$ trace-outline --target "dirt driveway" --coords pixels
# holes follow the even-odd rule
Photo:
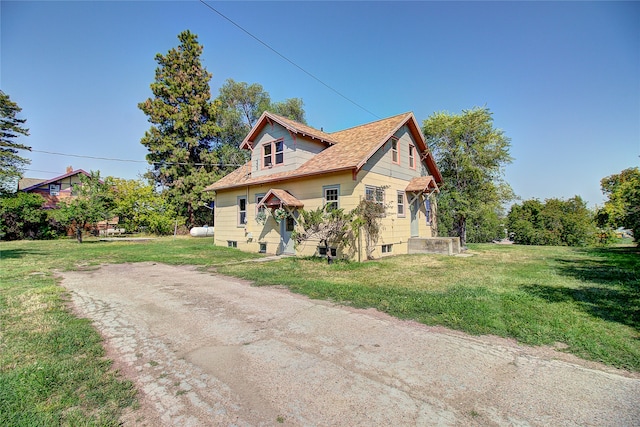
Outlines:
[[[416,323],[400,321],[372,310],[358,310],[306,298],[275,287],[252,287],[248,282],[184,267],[145,263],[105,266],[97,270],[65,272],[62,284],[71,291],[72,300],[79,314],[91,319],[107,341],[108,353],[122,373],[134,381],[141,392],[141,408],[127,415],[124,425],[171,426],[258,426],[277,425],[334,426],[493,425],[508,426],[640,426],[640,377],[591,364],[552,350],[519,346],[510,341],[491,337],[472,337],[440,328],[431,328]]]

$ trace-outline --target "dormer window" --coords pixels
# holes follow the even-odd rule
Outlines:
[[[282,139],[274,141],[263,144],[263,168],[269,168],[275,165],[279,165],[283,164],[284,156],[284,144]]]

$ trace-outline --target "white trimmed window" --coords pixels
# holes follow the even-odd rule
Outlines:
[[[323,187],[323,204],[325,207],[326,211],[330,211],[335,209],[339,209],[339,185],[332,186],[327,186]]]
[[[392,253],[392,249],[393,245],[391,244],[383,244],[381,247],[381,251],[383,254],[388,253]]]
[[[405,209],[405,193],[402,191],[398,191],[397,194],[397,213],[398,217],[404,217],[406,216]]]
[[[59,196],[60,192],[61,186],[60,184],[50,184],[49,187],[49,194],[52,196]]]
[[[247,221],[247,198],[243,196],[237,198],[238,204],[238,226],[240,227],[244,227]]]

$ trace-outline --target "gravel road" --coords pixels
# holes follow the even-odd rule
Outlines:
[[[452,331],[398,320],[373,310],[358,310],[300,296],[276,287],[254,287],[248,282],[211,273],[198,272],[194,267],[146,263],[106,265],[94,270],[64,272],[62,283],[70,292],[75,312],[92,320],[105,339],[108,355],[122,374],[134,381],[140,392],[141,407],[125,416],[122,423],[133,426],[256,426],[302,425],[307,426],[470,426],[640,426],[640,376],[583,361],[552,349],[526,347],[497,337],[473,337]]]

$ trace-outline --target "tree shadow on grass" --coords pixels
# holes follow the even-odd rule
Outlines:
[[[23,258],[27,256],[34,256],[43,255],[43,251],[30,249],[10,249],[8,250],[0,250],[0,261],[4,259],[14,259]]]
[[[529,294],[543,299],[551,303],[566,302],[572,302],[589,314],[606,320],[624,324],[640,331],[640,253],[636,247],[621,247],[617,248],[591,248],[578,251],[587,254],[590,258],[559,258],[555,260],[556,264],[555,270],[558,274],[577,279],[585,285],[573,288],[543,285],[526,285],[521,288]]]

